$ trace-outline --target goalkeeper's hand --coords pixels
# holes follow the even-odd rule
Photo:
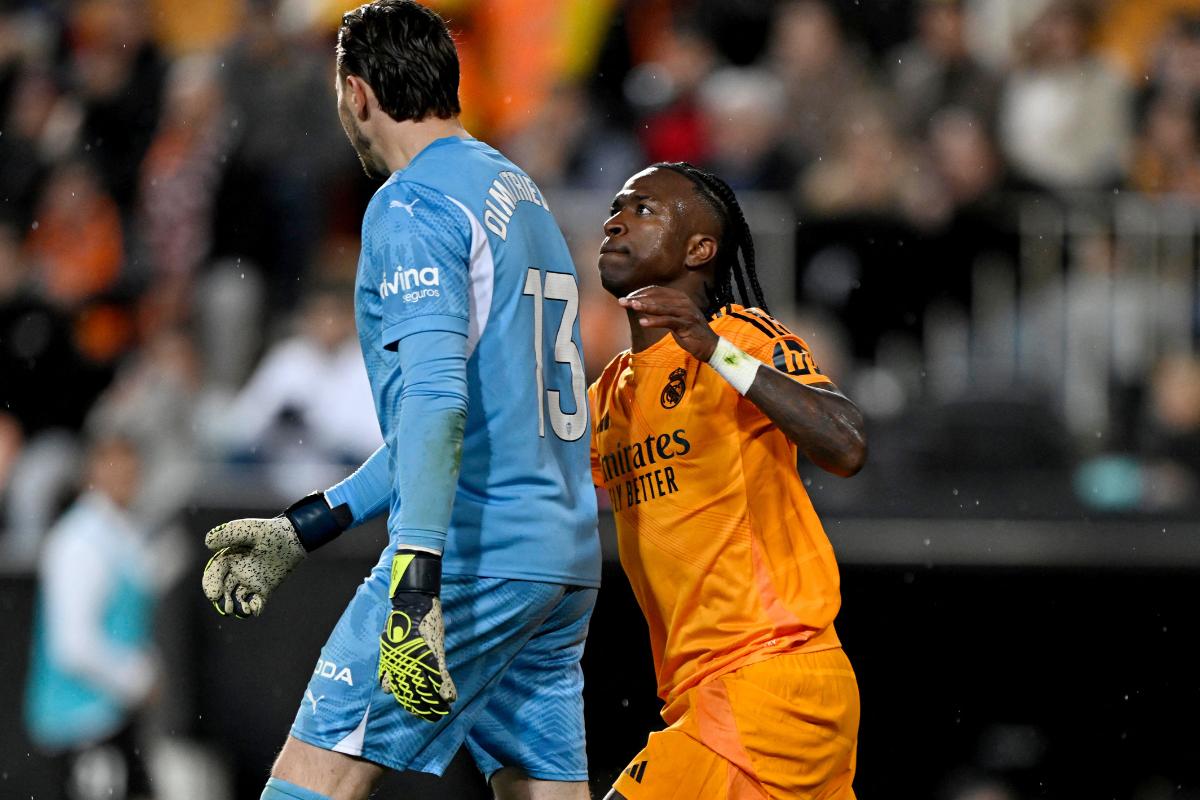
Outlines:
[[[405,710],[427,721],[436,722],[448,715],[451,703],[457,698],[457,692],[446,666],[443,617],[440,599],[441,556],[419,551],[399,550],[393,558],[390,586],[391,610],[380,638],[379,681],[384,691],[390,693]]]
[[[205,537],[205,545],[215,552],[204,569],[202,585],[205,594],[219,613],[240,618],[260,615],[270,594],[310,551],[332,539],[349,525],[349,511],[344,505],[331,510],[323,494],[317,493],[306,497],[291,506],[280,516],[268,519],[239,519],[214,527]]]

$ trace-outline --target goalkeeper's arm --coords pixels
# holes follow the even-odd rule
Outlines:
[[[270,594],[310,551],[332,540],[352,524],[352,515],[346,504],[331,507],[324,493],[314,493],[294,503],[279,516],[267,519],[255,518],[240,519],[218,525],[207,533],[204,544],[215,552],[205,567],[202,580],[203,591],[219,613],[239,617],[260,615]]]
[[[202,583],[206,595],[220,613],[241,617],[260,614],[273,590],[307,554],[335,538],[345,530],[378,515],[388,508],[391,494],[387,446],[382,446],[353,474],[324,493],[314,493],[294,503],[279,516],[271,519],[240,519],[216,527],[206,535],[206,545],[215,552],[205,568]]]
[[[441,558],[458,481],[467,407],[466,360],[466,336],[443,331],[421,331],[397,341],[398,366],[405,379],[392,436],[402,436],[406,446],[394,449],[396,461],[394,495],[406,498],[404,503],[392,513],[389,523],[396,545],[389,595],[392,607],[380,639],[379,681],[407,711],[432,722],[446,715],[457,694],[446,666],[443,623],[440,599]]]

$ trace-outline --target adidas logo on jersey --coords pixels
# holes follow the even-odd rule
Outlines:
[[[646,768],[648,764],[648,759],[635,763],[628,768],[626,772],[633,780],[640,784],[644,776]]]
[[[425,297],[436,297],[440,295],[438,288],[430,288],[440,286],[439,268],[435,267],[429,267],[418,269],[412,268],[408,269],[398,266],[389,280],[386,274],[382,278],[379,287],[379,292],[381,299],[404,292],[403,298],[405,302],[415,302]]]

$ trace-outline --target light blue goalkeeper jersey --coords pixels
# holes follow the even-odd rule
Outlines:
[[[529,177],[496,150],[475,139],[444,138],[432,143],[377,191],[365,214],[355,296],[358,331],[385,445],[357,474],[326,493],[332,503],[348,502],[357,522],[388,509],[392,543],[424,541],[407,535],[405,517],[437,518],[438,512],[420,512],[421,503],[438,504],[436,480],[415,473],[453,462],[456,454],[434,453],[443,437],[424,438],[417,402],[400,365],[403,360],[411,374],[422,356],[411,349],[449,337],[458,353],[465,345],[465,376],[461,375],[462,356],[444,394],[459,398],[465,377],[466,411],[458,476],[444,544],[444,573],[596,586],[601,572],[595,498],[590,471],[589,427],[578,319],[578,284],[572,258],[543,196]]]

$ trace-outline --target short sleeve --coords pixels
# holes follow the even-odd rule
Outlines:
[[[757,309],[740,309],[729,312],[729,316],[738,323],[734,343],[759,360],[773,366],[779,371],[804,384],[831,383],[831,379],[822,372],[807,344],[776,319]]]
[[[398,182],[385,185],[373,199],[367,214],[364,236],[369,242],[372,268],[376,270],[382,315],[382,346],[393,351],[401,339],[419,331],[444,331],[468,335],[471,228],[465,213],[450,197],[423,186]]]
[[[587,394],[589,418],[591,422],[590,453],[591,472],[594,486],[604,486],[604,478],[596,443],[596,438],[599,432],[600,421],[597,417],[597,411],[599,388],[599,380],[588,387]]]

